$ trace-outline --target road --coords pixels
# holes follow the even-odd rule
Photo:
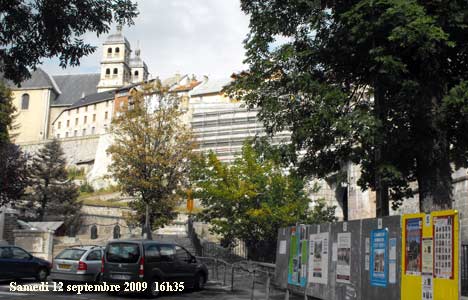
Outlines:
[[[10,291],[9,281],[0,281],[0,300],[9,299],[34,300],[68,299],[85,300],[102,300],[106,299],[131,300],[148,299],[141,295],[135,294],[131,295],[127,294],[115,296],[110,296],[105,293],[94,293],[90,292],[81,294],[62,292],[14,292]],[[229,287],[223,287],[213,282],[209,282],[204,291],[188,291],[173,293],[165,293],[158,299],[169,300],[175,300],[190,299],[197,300],[205,299],[228,300],[250,300],[250,291],[248,281],[244,283],[238,282],[238,288],[232,293]],[[284,299],[284,293],[271,291],[271,300],[280,300]],[[255,299],[265,299],[265,294],[259,285],[259,289],[255,291]],[[39,284],[32,281],[24,280],[16,282],[18,284]],[[53,285],[49,282],[49,290],[53,290]],[[291,300],[296,297],[290,297]]]

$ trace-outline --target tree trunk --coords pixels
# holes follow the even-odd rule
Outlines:
[[[150,208],[148,203],[146,203],[145,223],[145,227],[146,239],[152,240],[152,231],[150,219]]]
[[[417,149],[416,166],[416,173],[418,185],[419,200],[420,212],[428,213],[432,211],[450,209],[452,208],[452,187],[451,168],[449,154],[449,145],[446,132],[438,126],[436,111],[437,111],[437,102],[436,98],[432,96],[430,101],[426,102],[426,110],[422,109],[418,125],[417,138],[420,145]]]

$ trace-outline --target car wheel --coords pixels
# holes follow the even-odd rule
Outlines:
[[[195,290],[203,290],[205,286],[206,281],[205,276],[204,274],[199,272],[199,273],[196,274],[194,280],[194,286]]]
[[[46,268],[40,268],[37,273],[36,275],[36,279],[39,281],[45,281],[48,275],[48,272]]]
[[[154,279],[153,281],[149,282],[148,283],[148,288],[146,291],[146,296],[149,298],[157,298],[161,294],[159,290],[156,289],[156,282],[159,282],[159,279]]]

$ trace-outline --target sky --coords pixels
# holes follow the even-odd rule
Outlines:
[[[247,67],[243,64],[245,50],[242,43],[248,32],[249,18],[241,11],[239,0],[137,0],[140,13],[132,27],[123,27],[123,33],[129,41],[134,51],[139,43],[141,51],[141,56],[148,66],[150,74],[154,77],[166,78],[176,73],[186,74],[206,75],[212,78],[224,78]],[[41,67],[52,75],[63,74],[92,73],[100,73],[100,62],[102,51],[102,44],[109,33],[115,32],[115,25],[113,25],[110,32],[99,37],[92,33],[86,34],[84,38],[86,42],[98,47],[95,53],[81,59],[80,67],[62,69],[59,65],[57,59],[46,60]]]

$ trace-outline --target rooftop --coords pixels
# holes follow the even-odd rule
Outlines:
[[[232,78],[224,78],[220,79],[208,79],[207,81],[200,85],[192,91],[191,95],[193,96],[209,94],[220,93],[223,89],[224,87],[228,85],[232,82]]]

